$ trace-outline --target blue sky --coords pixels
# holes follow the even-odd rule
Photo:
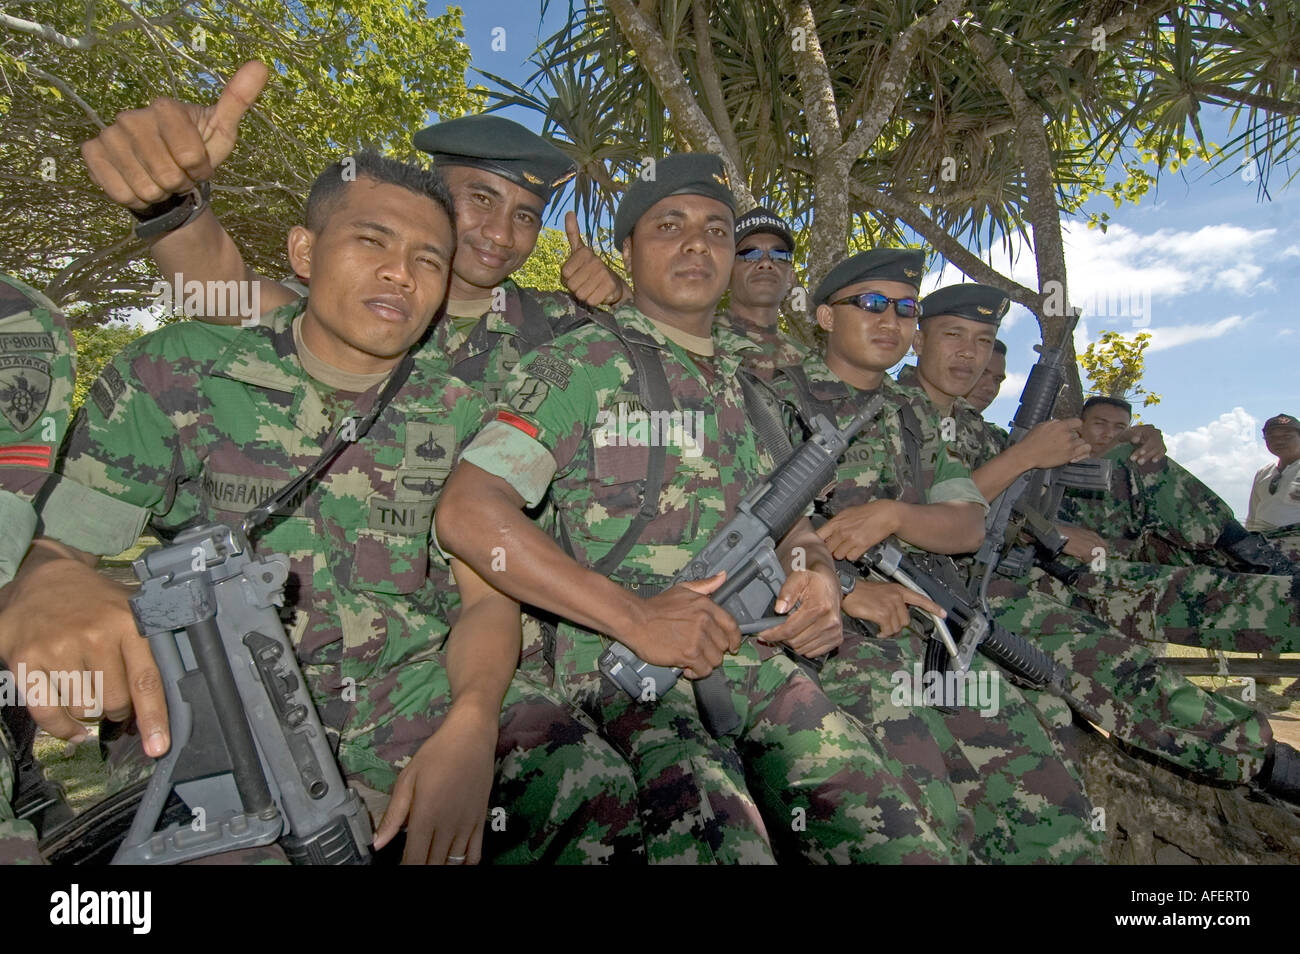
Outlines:
[[[1142,386],[1162,396],[1162,403],[1139,411],[1144,420],[1163,429],[1174,456],[1224,496],[1244,518],[1253,472],[1270,461],[1259,431],[1263,421],[1279,411],[1300,414],[1296,367],[1300,362],[1300,335],[1294,331],[1300,292],[1300,190],[1282,188],[1285,174],[1273,179],[1273,201],[1259,202],[1255,182],[1242,175],[1226,175],[1195,159],[1182,173],[1168,176],[1138,205],[1115,209],[1110,199],[1097,200],[1094,208],[1111,213],[1108,233],[1087,229],[1081,221],[1070,222],[1067,249],[1071,299],[1086,311],[1075,339],[1079,350],[1105,330],[1152,333]],[[520,82],[532,72],[525,60],[538,43],[538,0],[475,3],[464,7],[464,23],[475,66]],[[1016,305],[1004,326],[1012,375],[988,417],[1004,424],[1012,414],[1039,335],[1029,313]],[[1009,263],[1005,255],[994,259],[993,264],[1028,286],[1035,286],[1033,256],[1024,249]],[[1220,144],[1229,138],[1226,114],[1205,117],[1206,136]],[[539,115],[517,107],[504,113],[536,130],[540,127]],[[556,0],[542,35],[548,35],[562,19],[567,3]],[[505,50],[492,50],[494,28],[504,28]],[[961,281],[961,273],[948,266],[941,282]]]

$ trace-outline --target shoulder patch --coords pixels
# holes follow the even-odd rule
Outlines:
[[[50,362],[31,354],[0,355],[0,411],[17,433],[22,433],[31,428],[47,406],[53,383]]]
[[[552,384],[562,390],[566,390],[573,370],[568,363],[548,355],[537,355],[523,370],[529,374]]]

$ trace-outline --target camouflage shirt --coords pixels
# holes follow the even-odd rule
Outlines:
[[[740,318],[729,312],[722,312],[715,318],[715,325],[748,340],[757,346],[758,350],[745,352],[743,366],[761,379],[771,381],[777,368],[802,363],[811,356],[811,351],[778,328],[764,328]]]
[[[898,384],[885,375],[881,390],[886,399],[883,409],[858,433],[839,462],[831,509],[836,512],[877,499],[897,500],[913,504],[931,504],[950,501],[979,503],[985,510],[988,506],[953,447],[942,439],[938,416],[923,392]],[[835,426],[844,427],[876,392],[862,391],[842,381],[820,358],[811,358],[801,366],[813,399],[833,413]],[[801,397],[788,372],[779,371],[773,385],[775,392],[784,400],[799,405]],[[904,431],[909,427],[920,431],[906,441]]]
[[[60,470],[66,476],[43,510],[48,535],[93,554],[114,554],[132,545],[145,521],[165,540],[184,527],[210,522],[234,523],[316,461],[336,425],[293,350],[292,321],[305,305],[301,302],[277,310],[252,329],[187,322],[164,328],[132,343],[106,367],[97,385],[104,399],[88,401],[69,438]],[[325,724],[360,732],[390,719],[395,700],[367,698],[365,684],[435,654],[458,604],[447,561],[432,541],[431,518],[437,497],[462,444],[479,425],[485,405],[475,389],[449,376],[445,362],[425,346],[407,380],[361,441],[347,446],[322,475],[253,536],[256,551],[285,553],[291,561],[285,608],[297,611],[289,629]],[[99,519],[100,508],[115,501],[135,518],[106,522]],[[364,414],[383,387],[378,384],[358,399],[353,415]]]
[[[954,402],[950,417],[953,423],[945,429],[952,438],[956,453],[963,464],[972,473],[1006,449],[1008,438],[1005,432],[988,422],[964,399],[959,398]],[[899,383],[920,391],[933,410],[933,406],[922,387],[915,365],[907,365],[898,372]]]
[[[33,288],[9,276],[0,273],[0,529],[0,587],[11,580],[26,551],[36,527],[36,515],[30,504],[53,470],[56,450],[64,436],[75,383],[75,346],[63,315],[50,301]]]
[[[444,317],[437,323],[426,347],[447,358],[452,375],[476,384],[489,403],[502,400],[502,389],[523,354],[554,338],[556,334],[584,322],[589,311],[566,292],[550,292],[520,287],[508,279],[493,291],[492,308],[467,332],[458,331],[454,323]]]
[[[624,304],[613,316],[621,327],[641,333],[662,351],[662,363],[675,410],[652,420],[642,407],[632,361],[624,345],[608,330],[592,323],[566,334],[524,358],[511,376],[507,399],[464,453],[464,459],[508,481],[531,506],[549,492],[580,564],[592,567],[617,544],[641,505],[651,439],[666,443],[665,477],[657,513],[611,578],[627,586],[665,586],[731,515],[754,481],[771,470],[772,460],[758,446],[746,416],[743,396],[736,374],[743,353],[755,345],[714,326],[715,357],[691,356],[634,307]],[[594,671],[599,640],[583,644],[580,662],[569,664],[569,672]],[[745,661],[759,661],[752,640],[740,650]]]

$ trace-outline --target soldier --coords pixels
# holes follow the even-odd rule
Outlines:
[[[763,861],[771,843],[816,862],[947,861],[955,854],[930,827],[913,782],[897,777],[868,734],[833,704],[777,643],[814,658],[840,643],[839,583],[824,545],[803,521],[777,547],[789,575],[774,606],[789,618],[758,641],[742,641],[734,620],[707,597],[723,579],[666,585],[734,511],[747,485],[772,468],[749,427],[737,372],[742,351],[754,346],[712,325],[734,258],[733,196],[719,158],[691,153],[658,160],[653,179],[632,181],[614,218],[614,235],[633,279],[634,303],[618,308],[613,318],[566,334],[520,362],[504,403],[462,456],[437,515],[439,540],[504,591],[561,616],[554,653],[557,684],[592,715],[635,767],[645,801],[659,808],[658,824],[646,822],[651,858],[677,856],[685,825],[698,846],[694,857]],[[606,636],[610,634],[653,664],[679,666],[693,679],[721,666],[742,725],[735,737],[716,741],[705,731],[687,680],[656,701],[633,701],[597,671]],[[562,548],[519,513],[549,491],[557,509]],[[664,416],[669,406],[689,433],[638,435],[627,423],[634,414]]]
[[[1245,528],[1249,530],[1260,532],[1293,559],[1300,562],[1300,421],[1288,414],[1278,414],[1264,423],[1263,434],[1269,452],[1276,456],[1277,462],[1260,469],[1254,478]]]
[[[547,203],[575,173],[573,162],[548,141],[504,117],[484,114],[443,121],[415,133],[412,144],[432,156],[455,200],[458,239],[444,313],[427,345],[450,357],[450,373],[480,387],[488,401],[498,400],[500,384],[523,353],[586,319],[582,303],[597,307],[617,304],[630,292],[580,239],[574,214],[565,220],[572,250],[560,273],[575,295],[520,288],[508,277],[526,261],[535,245]],[[248,271],[238,247],[197,192],[234,148],[240,119],[267,82],[266,66],[256,61],[244,65],[229,81],[216,105],[208,108],[160,97],[145,109],[128,111],[81,148],[89,174],[113,200],[154,223],[169,215],[160,233],[151,225],[137,226],[150,234],[150,250],[164,277],[181,276],[185,281],[258,281],[263,313],[293,302],[304,292],[300,282],[288,287]],[[239,316],[202,315],[206,321],[237,323]],[[161,211],[177,205],[188,214]]]
[[[1006,363],[1007,345],[999,339],[994,340],[993,351],[988,364],[976,384],[974,389],[966,395],[965,399],[978,413],[983,414],[997,397],[1006,378]]]
[[[909,605],[942,613],[933,602],[895,583],[868,582],[864,577],[843,600],[845,613],[870,623],[870,630],[846,625],[845,641],[820,674],[822,687],[832,700],[872,728],[888,752],[908,767],[909,775],[948,791],[970,818],[973,859],[985,863],[1098,861],[1099,834],[1091,831],[1091,808],[1078,775],[1023,695],[988,661],[978,656],[972,671],[991,690],[977,702],[975,690],[941,708],[926,704],[912,675],[925,665],[924,632],[908,616]],[[895,528],[892,536],[927,562],[944,562],[927,554],[968,551],[979,546],[987,504],[953,450],[940,439],[938,419],[924,395],[896,385],[886,372],[904,357],[916,329],[923,251],[882,249],[856,254],[832,269],[813,296],[818,324],[828,333],[825,361],[815,357],[777,372],[774,390],[800,409],[804,420],[821,413],[842,428],[876,392],[888,398],[882,413],[861,430],[842,459],[825,511],[835,516],[819,530],[837,556],[858,555],[859,528],[881,521]]]
[[[33,504],[50,480],[57,449],[64,436],[75,383],[75,346],[64,316],[45,296],[11,276],[0,274],[0,588],[7,584],[16,573],[38,524]],[[39,862],[34,825],[15,818],[12,807],[19,764],[27,763],[27,770],[40,771],[29,758],[33,732],[24,712],[0,710],[0,863]],[[0,655],[0,678],[10,677]]]
[[[716,320],[719,326],[755,343],[759,349],[745,352],[744,367],[764,380],[770,380],[776,367],[801,363],[809,354],[807,348],[779,329],[780,306],[789,294],[794,280],[794,240],[788,224],[771,210],[758,206],[735,219],[736,255],[731,275],[729,311],[721,312]]]
[[[0,653],[33,669],[86,668],[105,671],[105,711],[120,720],[133,708],[146,753],[157,757],[171,744],[158,669],[127,608],[126,591],[94,573],[95,554],[113,554],[132,544],[146,521],[163,539],[194,523],[235,522],[317,461],[326,443],[378,407],[372,426],[255,537],[255,549],[290,556],[289,627],[308,685],[346,774],[380,822],[376,844],[383,846],[406,824],[405,861],[460,864],[484,856],[511,861],[637,860],[643,857],[633,782],[625,763],[596,736],[576,710],[514,671],[518,650],[518,607],[432,545],[431,517],[442,483],[484,408],[478,392],[449,375],[445,358],[417,344],[443,299],[455,237],[451,199],[436,174],[364,152],[329,167],[312,185],[305,226],[290,230],[288,254],[296,270],[311,279],[312,292],[249,328],[180,322],[133,342],[101,374],[63,451],[60,482],[43,509],[45,533],[8,589],[0,619]],[[52,733],[66,737],[79,728],[64,709],[32,707],[33,716]],[[504,831],[486,825],[490,798],[505,810]]]
[[[1155,458],[1131,447],[1131,406],[1121,399],[1098,396],[1087,400],[1080,414],[1082,436],[1094,454],[1113,461],[1110,493],[1066,488],[1058,516],[1073,538],[1069,554],[1085,561],[1095,546],[1102,546],[1111,555],[1136,562],[1181,566],[1200,565],[1247,572],[1291,575],[1295,564],[1266,540],[1242,527],[1227,502],[1178,464],[1161,453]],[[1163,440],[1150,425],[1142,425],[1163,450]]]
[[[1086,718],[1139,749],[1205,778],[1221,782],[1246,783],[1292,801],[1300,800],[1300,756],[1286,744],[1274,741],[1267,720],[1239,701],[1203,691],[1164,666],[1157,657],[1098,618],[1002,574],[993,574],[988,588],[989,604],[1005,628],[1031,637],[1071,672],[1071,702]],[[1052,467],[1087,457],[1090,448],[1079,436],[1079,419],[1043,422],[1019,443],[1001,453],[996,437],[990,437],[980,418],[958,395],[973,385],[990,354],[996,328],[1009,305],[1006,295],[993,287],[965,284],[938,289],[922,301],[922,320],[914,344],[919,363],[900,372],[900,379],[918,383],[953,430],[956,445],[982,494],[991,502],[1026,469]],[[971,559],[964,562],[972,587],[984,576],[984,568]]]
[[[509,278],[533,252],[547,204],[574,174],[573,162],[548,141],[500,115],[474,115],[437,123],[414,134],[413,145],[432,156],[452,194],[456,208],[458,241],[444,311],[424,345],[450,360],[449,373],[477,387],[490,403],[501,399],[500,389],[521,354],[586,321],[588,307],[615,305],[631,292],[581,241],[573,212],[565,220],[572,251],[560,274],[575,296],[521,287]],[[145,109],[128,111],[81,148],[89,172],[111,198],[140,218],[156,218],[209,178],[234,147],[240,119],[267,81],[266,67],[253,60],[234,75],[215,106],[205,108],[160,97]],[[201,198],[187,215],[169,221],[169,230],[151,239],[150,251],[164,276],[197,281],[254,281],[264,312],[294,302],[306,289],[300,280],[289,287],[249,272],[236,245]],[[536,617],[525,616],[524,667],[549,680],[541,649],[541,631]],[[200,315],[201,320],[223,323],[239,321],[237,316]],[[550,514],[535,515],[546,525]]]

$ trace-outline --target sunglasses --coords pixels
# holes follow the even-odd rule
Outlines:
[[[789,250],[749,248],[737,251],[736,258],[749,263],[755,263],[761,261],[766,256],[774,262],[781,263],[791,263],[793,259],[793,253]]]
[[[876,314],[883,314],[892,303],[897,315],[902,318],[919,318],[921,314],[921,308],[918,299],[914,297],[900,298],[891,298],[876,292],[867,292],[832,302],[831,305],[851,304],[862,310]]]

